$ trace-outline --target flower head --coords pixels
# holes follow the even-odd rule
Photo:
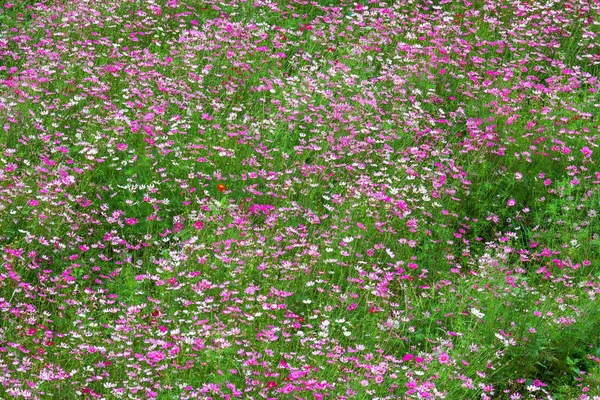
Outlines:
[[[588,146],[584,146],[581,150],[581,151],[584,155],[585,158],[590,158],[593,152],[592,151]]]
[[[450,360],[450,359],[447,353],[443,353],[439,356],[438,361],[442,364],[447,364]]]

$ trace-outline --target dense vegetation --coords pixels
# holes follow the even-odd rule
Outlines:
[[[600,170],[596,162],[600,140],[600,3],[588,0],[551,2],[510,0],[349,2],[345,1],[105,1],[16,1],[0,5],[0,398],[205,399],[600,399]]]

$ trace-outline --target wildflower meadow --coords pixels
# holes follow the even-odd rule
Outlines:
[[[5,0],[0,3],[0,399],[299,399],[600,400],[600,3],[596,0],[422,0],[366,1],[329,0]]]

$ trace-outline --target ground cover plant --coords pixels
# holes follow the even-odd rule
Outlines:
[[[113,399],[600,399],[600,171],[597,160],[600,131],[600,3],[586,0],[553,2],[509,0],[437,1],[165,1],[12,1],[0,5],[0,398]]]

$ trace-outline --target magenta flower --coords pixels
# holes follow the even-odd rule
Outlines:
[[[164,352],[158,351],[152,351],[147,354],[147,358],[148,362],[153,363],[157,363],[161,361],[165,358],[165,356]]]
[[[194,223],[194,225],[195,229],[200,230],[202,230],[205,224],[201,221],[198,221]]]
[[[268,215],[274,208],[273,206],[266,204],[253,204],[248,208],[248,212],[252,214],[257,214],[261,213],[265,215]]]
[[[442,364],[447,364],[450,360],[450,359],[447,353],[443,353],[439,356],[438,361]]]
[[[507,201],[507,205],[508,207],[512,207],[516,205],[516,200],[512,198]]]
[[[581,151],[584,155],[585,158],[590,158],[593,152],[592,151],[588,146],[584,146],[581,150]]]

